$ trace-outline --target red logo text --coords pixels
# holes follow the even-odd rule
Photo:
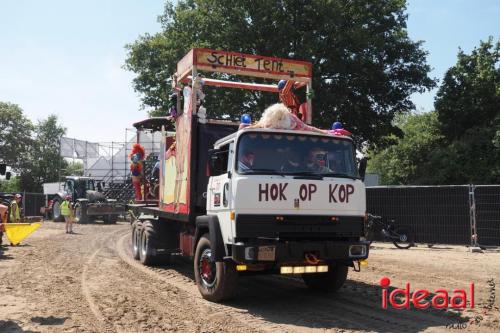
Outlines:
[[[410,304],[412,304],[415,309],[426,309],[430,307],[437,309],[445,309],[449,307],[456,309],[466,309],[469,301],[469,307],[474,309],[474,282],[470,283],[468,290],[462,289],[453,289],[450,293],[446,289],[438,288],[432,294],[429,290],[423,289],[418,289],[412,292],[411,291],[409,282],[406,283],[405,289],[394,289],[389,292],[390,280],[387,276],[380,279],[380,284],[382,288],[382,308],[387,310],[388,304],[395,309],[410,309]]]

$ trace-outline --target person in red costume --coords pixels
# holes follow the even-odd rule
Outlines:
[[[295,115],[299,115],[299,109],[301,104],[299,99],[293,91],[296,82],[291,80],[280,80],[278,84],[279,96],[280,101]]]
[[[145,154],[145,150],[144,147],[137,143],[132,146],[132,150],[129,156],[130,156],[132,162],[130,166],[132,177],[132,183],[135,193],[135,200],[138,201],[142,200],[142,190],[141,185],[143,173],[143,162]]]

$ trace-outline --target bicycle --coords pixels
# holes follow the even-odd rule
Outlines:
[[[370,244],[374,241],[376,231],[380,228],[380,232],[384,238],[384,240],[388,240],[392,242],[397,248],[402,249],[408,249],[413,246],[415,246],[414,241],[414,232],[410,228],[400,227],[395,227],[395,220],[388,220],[386,223],[381,216],[371,215],[373,214],[368,214],[366,226],[366,237]]]

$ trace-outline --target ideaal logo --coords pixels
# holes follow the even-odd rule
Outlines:
[[[467,308],[467,302],[469,302],[469,307],[474,309],[474,283],[471,282],[468,290],[462,289],[453,289],[451,293],[444,289],[436,289],[432,295],[430,291],[423,289],[418,289],[411,293],[410,283],[406,283],[406,289],[394,289],[389,292],[390,280],[387,276],[380,279],[380,284],[383,289],[382,292],[382,308],[387,309],[389,305],[396,309],[410,309],[410,304],[413,304],[413,307],[417,309],[426,309],[432,306],[434,309],[445,309],[450,307],[456,309],[463,309]],[[403,298],[399,302],[397,298]],[[428,296],[432,296],[430,300]]]

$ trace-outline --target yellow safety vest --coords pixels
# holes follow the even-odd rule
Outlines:
[[[10,218],[11,222],[13,222],[17,220],[20,220],[20,211],[19,206],[16,200],[15,200],[11,202]]]
[[[60,206],[61,211],[61,215],[66,216],[71,216],[70,205],[69,201],[66,200],[62,202]]]

